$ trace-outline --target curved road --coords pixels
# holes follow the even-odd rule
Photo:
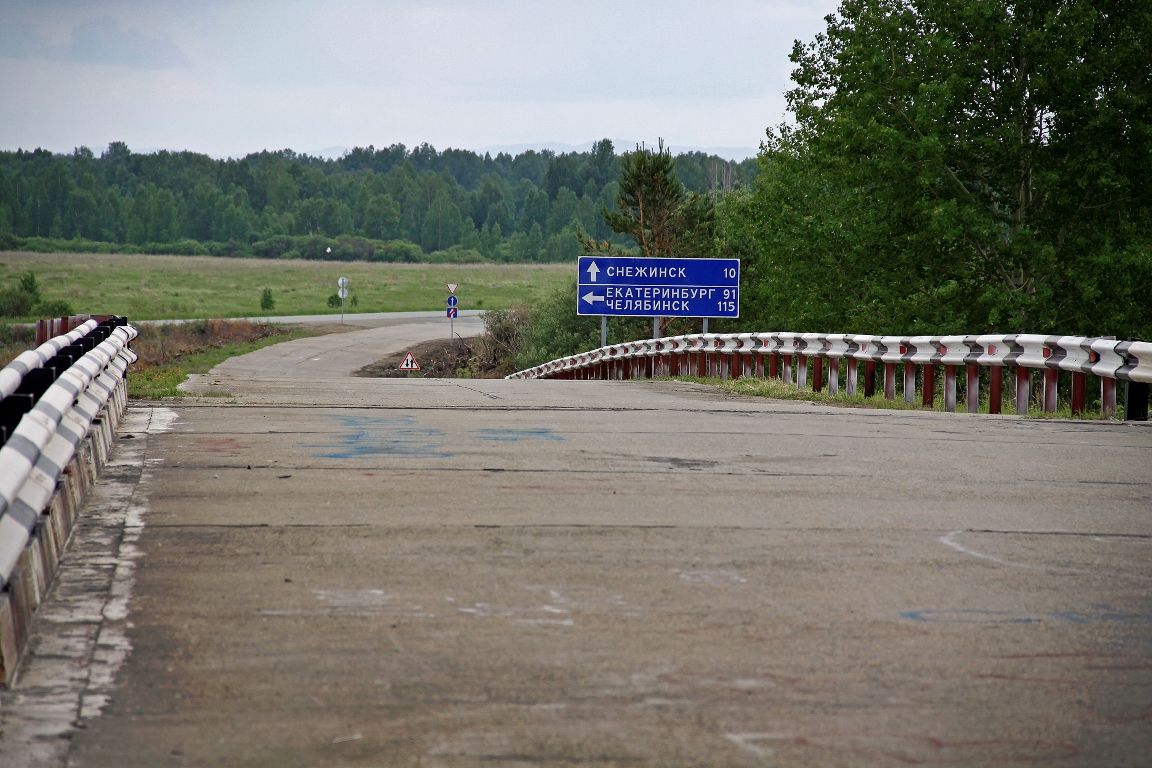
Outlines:
[[[96,766],[831,765],[1142,765],[1152,753],[1152,430],[1149,425],[848,409],[732,397],[689,383],[366,379],[346,376],[365,362],[423,338],[435,328],[406,324],[285,343],[228,362],[189,388],[234,395],[134,407],[96,512],[132,508],[139,526],[106,595],[125,610],[96,610],[86,637],[124,637],[62,664],[80,632],[65,610],[46,611],[36,626],[39,650],[21,679],[23,699],[6,698],[7,760],[14,744],[36,744],[47,764]],[[29,712],[67,711],[65,677],[84,699],[79,728],[31,724]]]

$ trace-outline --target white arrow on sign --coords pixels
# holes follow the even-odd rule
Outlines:
[[[450,293],[451,294],[455,294],[459,284],[455,283],[446,283],[447,287]]]
[[[590,304],[594,304],[596,302],[601,302],[605,301],[605,296],[601,295],[601,296],[594,295],[592,292],[590,292],[581,297]]]
[[[590,274],[590,282],[596,283],[597,279],[597,275],[600,270],[597,265],[595,261],[591,262],[591,263],[586,271]]]

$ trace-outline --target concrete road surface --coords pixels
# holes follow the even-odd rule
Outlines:
[[[349,379],[357,339],[383,345],[377,330],[286,343],[228,362],[190,388],[229,390],[233,405],[208,398],[133,408],[115,466],[95,503],[98,520],[125,518],[123,542],[97,530],[68,567],[54,605],[37,624],[39,648],[15,693],[5,696],[4,760],[26,766],[13,747],[53,765],[100,766],[852,766],[945,765],[1142,766],[1152,764],[1152,433],[1148,424],[1044,421],[956,414],[859,410],[731,397],[688,383]],[[325,340],[338,341],[327,370],[310,362]]]

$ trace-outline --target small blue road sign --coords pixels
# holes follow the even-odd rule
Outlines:
[[[670,258],[594,257],[584,256],[578,260],[578,315],[686,317],[739,317],[739,297],[740,263],[738,259],[692,259]]]
[[[454,295],[450,295],[447,299],[447,306],[452,307],[456,307],[458,304],[458,298]]]
[[[447,307],[447,317],[453,319],[458,316],[458,307]]]

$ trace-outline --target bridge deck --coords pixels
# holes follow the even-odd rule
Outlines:
[[[70,760],[86,766],[541,765],[650,763],[663,765],[1136,764],[1152,752],[1152,432],[1147,425],[1052,422],[933,413],[856,410],[730,397],[686,383],[354,379],[330,341],[379,340],[396,327],[286,343],[228,363],[192,386],[230,391],[236,402],[180,403],[152,412],[139,405],[127,427],[139,471],[125,480],[143,514],[127,616],[103,619],[132,645],[102,710],[71,735]],[[328,379],[284,376],[301,370],[329,353]],[[50,685],[48,660],[32,658],[44,687]],[[48,642],[68,623],[37,625]]]

